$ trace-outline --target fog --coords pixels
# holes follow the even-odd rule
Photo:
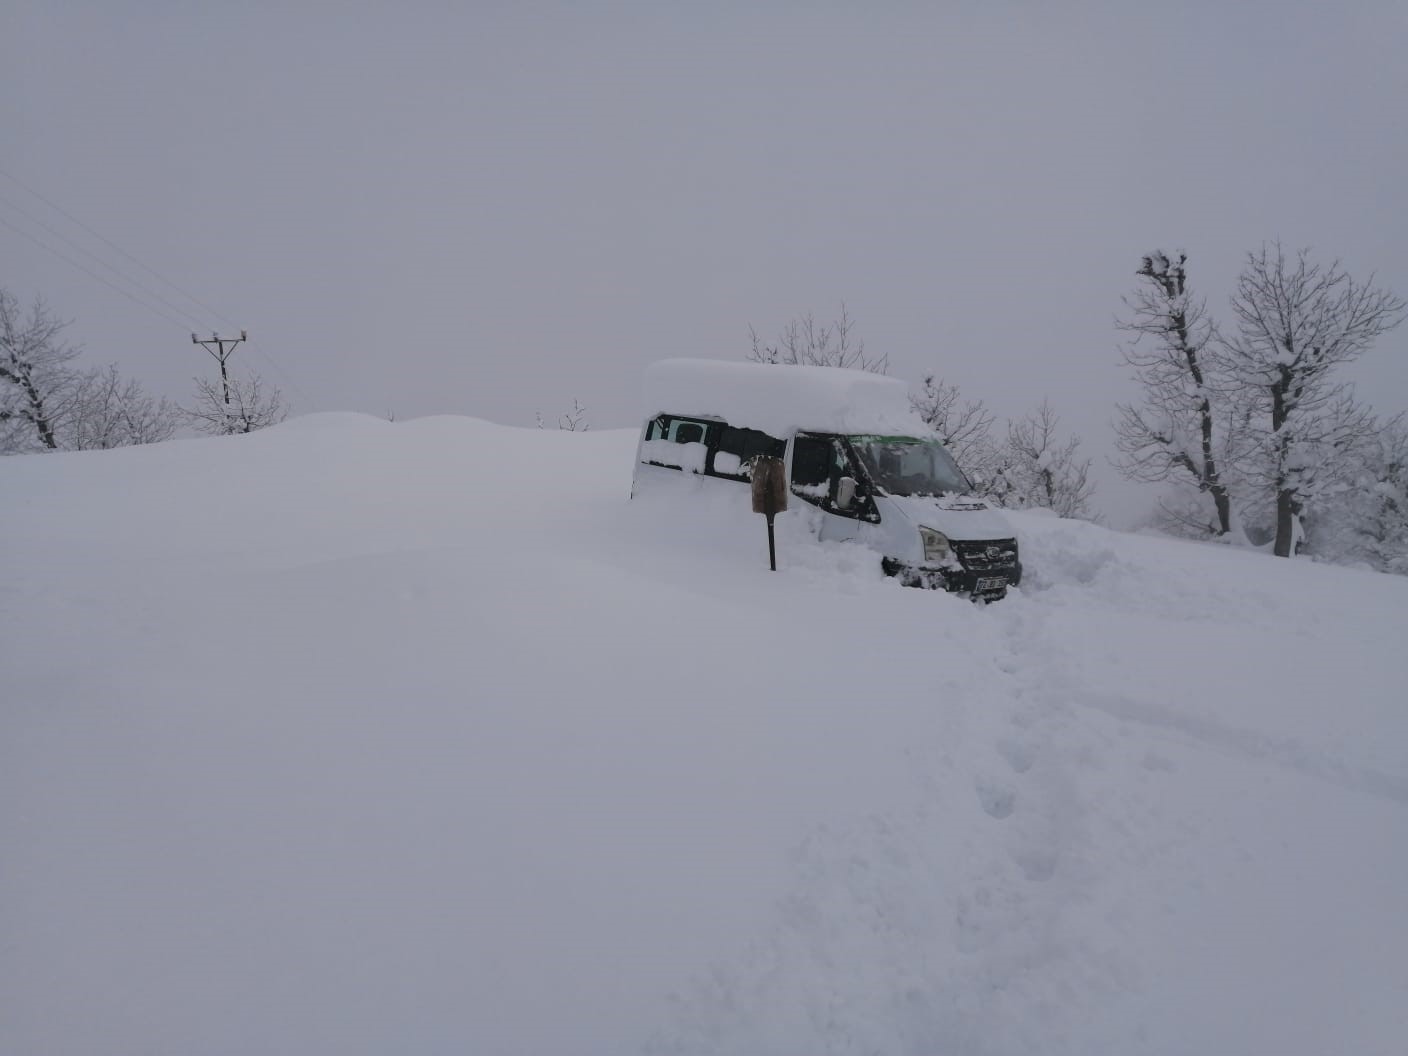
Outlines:
[[[873,12],[838,4],[406,4],[298,4],[40,3],[7,4],[0,44],[0,282],[23,300],[42,294],[93,363],[114,362],[155,390],[182,399],[211,362],[189,333],[249,331],[235,359],[282,387],[295,411],[352,409],[402,418],[447,412],[530,426],[540,412],[550,425],[578,398],[594,429],[636,424],[642,365],[665,356],[744,357],[751,325],[765,341],[802,312],[830,321],[844,303],[869,351],[888,354],[891,374],[915,381],[932,372],[1008,416],[1049,398],[1097,465],[1098,504],[1116,524],[1134,520],[1153,494],[1122,483],[1107,463],[1113,402],[1131,395],[1113,324],[1141,255],[1156,246],[1188,250],[1190,278],[1219,316],[1246,252],[1277,238],[1408,295],[1408,63],[1408,10],[1402,3],[1186,5],[895,5]],[[1408,408],[1408,333],[1400,329],[1354,369],[1362,392],[1384,413]]]

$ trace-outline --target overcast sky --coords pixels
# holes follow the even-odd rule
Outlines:
[[[1112,402],[1128,394],[1113,322],[1141,254],[1156,246],[1187,248],[1191,278],[1219,316],[1246,251],[1271,238],[1342,260],[1351,273],[1408,294],[1408,3],[1064,4],[593,3],[0,2],[0,283],[25,300],[42,293],[95,363],[113,361],[154,389],[180,398],[212,364],[188,333],[248,329],[252,342],[235,356],[283,387],[295,410],[458,413],[529,426],[538,410],[551,421],[579,397],[596,429],[636,424],[642,365],[667,356],[743,357],[751,324],[767,339],[802,312],[830,320],[844,301],[869,350],[889,354],[892,375],[914,380],[932,371],[1009,415],[1049,397],[1100,467],[1103,504],[1121,521],[1140,503],[1105,467]],[[1382,412],[1408,408],[1408,330],[1382,341],[1354,375]],[[178,292],[51,207],[51,203],[182,289]],[[74,265],[126,289],[140,305]]]

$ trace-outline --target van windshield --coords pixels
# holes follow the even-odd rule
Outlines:
[[[936,441],[904,437],[861,435],[847,438],[876,485],[889,494],[901,496],[930,496],[967,493],[970,489],[969,483],[948,451]]]

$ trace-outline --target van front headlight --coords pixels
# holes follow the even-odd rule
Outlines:
[[[946,560],[951,552],[948,538],[942,533],[936,530],[921,526],[919,530],[923,548],[925,563],[937,563]]]

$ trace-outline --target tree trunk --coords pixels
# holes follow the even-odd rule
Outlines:
[[[22,376],[22,384],[30,405],[30,418],[37,430],[44,446],[51,450],[56,450],[58,446],[49,415],[45,407],[43,398],[39,393],[27,370]]]
[[[1296,515],[1298,511],[1297,489],[1287,486],[1287,466],[1290,450],[1286,427],[1289,414],[1287,395],[1293,379],[1290,368],[1283,364],[1279,369],[1279,375],[1270,388],[1272,400],[1271,414],[1273,434],[1276,438],[1276,532],[1273,551],[1277,557],[1291,557]],[[1287,348],[1291,342],[1287,337]]]
[[[1276,512],[1276,531],[1273,553],[1279,557],[1291,557],[1295,529],[1296,507],[1294,490],[1280,487],[1277,491]]]
[[[1215,484],[1209,484],[1209,491],[1215,504],[1219,523],[1219,536],[1227,536],[1231,531],[1231,507],[1230,498],[1225,487]]]

